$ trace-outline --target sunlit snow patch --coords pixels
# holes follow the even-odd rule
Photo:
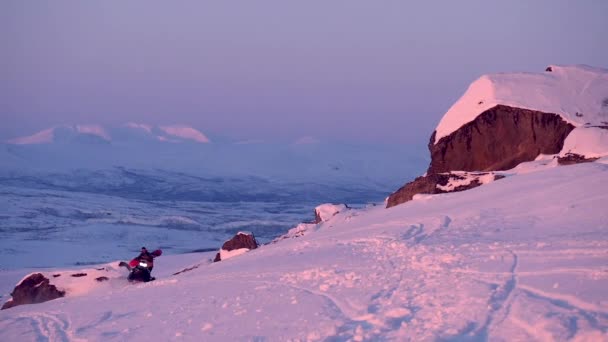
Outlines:
[[[159,126],[159,129],[169,136],[189,140],[195,141],[201,143],[207,143],[211,141],[202,133],[194,128],[182,125],[170,125],[168,126]],[[170,138],[166,137],[165,138],[170,141]]]

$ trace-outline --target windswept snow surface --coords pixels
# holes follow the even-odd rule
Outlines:
[[[608,341],[608,212],[605,205],[608,201],[608,164],[594,163],[555,167],[541,160],[531,163],[527,171],[465,192],[426,196],[389,209],[379,206],[346,211],[319,225],[306,225],[308,233],[296,238],[285,239],[219,263],[210,263],[211,254],[160,257],[155,264],[156,282],[128,285],[125,280],[102,283],[84,295],[70,296],[41,304],[20,306],[0,312],[0,340],[62,340],[67,341],[96,340],[277,341],[362,341],[366,340],[423,341],[551,341]],[[0,272],[0,283],[18,282],[24,273]],[[173,276],[186,267],[192,270]]]
[[[588,124],[593,125],[608,125],[608,70],[583,65],[567,66],[560,66],[550,65],[552,72],[534,73],[501,73],[482,76],[471,84],[465,93],[445,114],[436,128],[435,142],[457,130],[462,126],[471,121],[485,111],[499,104],[549,113],[559,114],[566,121],[578,127]]]

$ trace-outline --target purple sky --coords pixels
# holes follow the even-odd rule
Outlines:
[[[38,1],[5,0],[0,2],[0,140],[27,134],[61,123],[87,123],[118,124],[130,121],[158,124],[177,123],[192,125],[204,133],[238,139],[290,140],[313,135],[316,139],[367,142],[425,143],[442,115],[474,79],[484,73],[506,71],[542,71],[547,64],[587,64],[608,68],[608,1],[508,1],[501,4],[483,1],[366,1]]]

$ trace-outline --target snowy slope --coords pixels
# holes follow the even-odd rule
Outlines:
[[[431,340],[608,341],[608,213],[605,209],[608,197],[604,184],[608,183],[608,166],[605,159],[600,162],[560,167],[542,160],[521,166],[505,179],[465,192],[419,197],[414,201],[389,209],[379,206],[339,213],[327,222],[309,226],[308,234],[269,245],[220,263],[209,264],[210,255],[161,257],[155,264],[157,280],[151,283],[134,285],[113,281],[91,288],[86,292],[42,304],[22,306],[0,312],[0,340],[79,340],[296,341]],[[18,281],[24,274],[0,273],[0,284]],[[172,274],[189,266],[198,267],[177,275]]]
[[[483,112],[499,104],[514,107],[558,114],[566,121],[577,127],[588,125],[608,125],[608,70],[581,65],[571,66],[559,66],[551,65],[549,71],[541,73],[505,73],[484,75],[471,84],[464,94],[445,114],[436,128],[435,142],[455,131],[465,124],[473,120]]]

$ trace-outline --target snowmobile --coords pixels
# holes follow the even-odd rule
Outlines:
[[[147,282],[155,280],[155,278],[151,276],[151,271],[152,267],[151,262],[136,257],[128,263],[121,261],[119,264],[120,267],[124,267],[129,270],[129,274],[127,279],[131,282]],[[150,253],[153,258],[160,256],[163,252],[159,249]]]

